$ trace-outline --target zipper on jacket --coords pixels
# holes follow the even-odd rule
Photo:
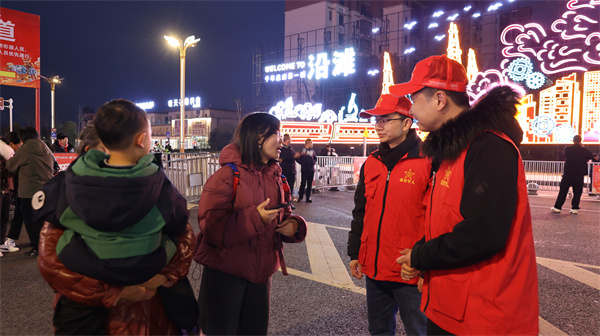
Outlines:
[[[381,228],[384,215],[387,195],[388,188],[389,186],[390,176],[392,171],[388,170],[384,192],[383,201],[380,219],[379,221],[377,235],[376,252],[374,264],[374,272],[373,277],[375,280],[378,270],[378,259],[380,246]]]
[[[435,188],[436,176],[436,171],[433,171],[431,192],[430,195],[429,217],[429,226],[428,224],[429,235],[431,238],[431,217],[433,201],[433,193]],[[430,298],[430,285],[428,285],[427,288],[427,300],[423,310],[424,313],[427,310]],[[425,275],[427,278],[431,278],[428,272],[427,271]]]

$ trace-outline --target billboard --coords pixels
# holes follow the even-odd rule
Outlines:
[[[40,16],[4,8],[0,8],[0,84],[7,85],[34,88],[40,88]]]

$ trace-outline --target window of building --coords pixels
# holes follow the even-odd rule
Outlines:
[[[329,21],[332,21],[332,12],[330,9],[329,14]]]
[[[340,33],[339,35],[338,33],[338,43],[341,45],[343,45],[345,39],[345,35]]]
[[[344,25],[344,18],[343,14],[339,14],[339,25]]]

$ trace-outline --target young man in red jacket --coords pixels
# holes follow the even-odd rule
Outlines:
[[[430,132],[423,144],[423,153],[432,159],[433,174],[430,192],[427,197],[426,235],[397,261],[402,267],[403,279],[411,279],[424,270],[423,294],[421,308],[428,317],[428,334],[491,335],[538,335],[539,328],[538,282],[530,211],[523,165],[518,148],[524,134],[514,116],[518,102],[517,93],[509,87],[495,87],[471,107],[466,93],[467,75],[462,65],[444,55],[430,57],[416,64],[410,81],[390,87],[391,94],[399,96],[409,95],[413,103],[413,110],[421,130]]]
[[[369,332],[373,335],[396,335],[396,317],[398,309],[407,335],[426,335],[426,317],[419,309],[421,297],[417,287],[417,279],[405,280],[401,278],[401,267],[394,261],[401,255],[400,251],[410,247],[425,234],[424,227],[424,210],[423,199],[427,191],[431,168],[429,161],[420,155],[421,141],[412,127],[411,102],[405,97],[398,98],[387,94],[380,97],[375,108],[361,113],[362,118],[374,117],[376,130],[381,142],[378,150],[370,154],[361,168],[360,177],[355,194],[355,204],[348,243],[348,254],[351,258],[350,267],[351,274],[360,280],[364,274],[366,278],[367,303]]]

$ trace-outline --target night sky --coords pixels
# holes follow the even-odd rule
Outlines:
[[[167,100],[179,98],[179,49],[169,46],[162,35],[178,36],[183,39],[192,34],[201,39],[195,48],[187,48],[186,65],[186,97],[201,97],[203,106],[228,109],[234,109],[233,99],[241,99],[245,110],[252,109],[252,59],[254,47],[261,42],[284,37],[284,1],[93,1],[12,1],[2,0],[1,7],[39,15],[41,19],[41,75],[48,77],[58,75],[65,80],[56,87],[56,124],[71,120],[76,121],[79,105],[95,108],[114,98],[124,98],[137,102],[154,100],[156,112],[168,109]],[[34,126],[35,106],[35,90],[1,85],[1,97],[15,99],[14,121]],[[41,81],[41,128],[50,127],[50,84]],[[1,114],[2,130],[8,123],[8,113],[6,108]]]

